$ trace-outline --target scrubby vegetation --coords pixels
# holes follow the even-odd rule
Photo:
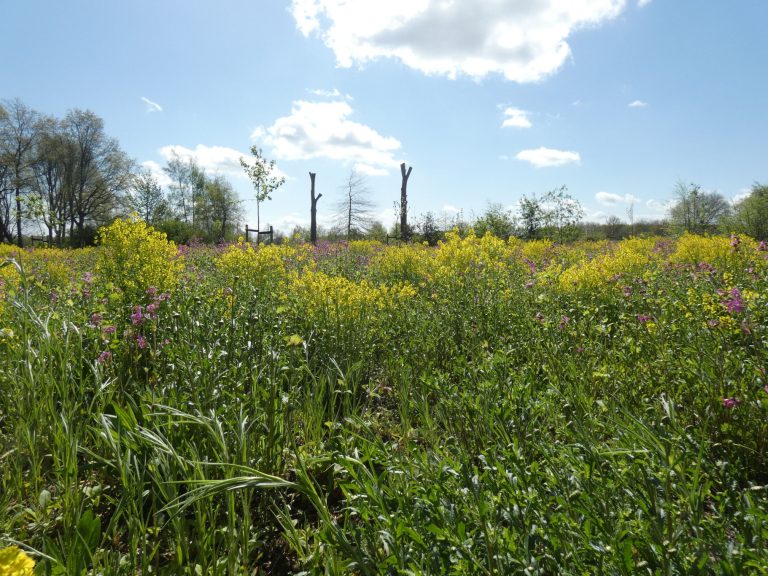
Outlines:
[[[768,573],[768,352],[768,250],[748,237],[633,238],[628,240],[562,244],[450,233],[438,247],[366,242],[177,248],[141,222],[127,219],[102,232],[100,247],[73,251],[0,249],[0,540],[10,561],[27,570],[24,549],[44,574],[688,574]]]

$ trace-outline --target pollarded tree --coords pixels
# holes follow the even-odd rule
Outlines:
[[[341,187],[342,195],[336,205],[336,219],[338,228],[342,230],[348,240],[366,235],[374,220],[373,213],[374,204],[370,199],[370,192],[365,177],[352,169],[346,181]]]

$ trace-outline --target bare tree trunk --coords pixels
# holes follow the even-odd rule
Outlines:
[[[322,196],[322,194],[315,196],[315,181],[316,173],[309,172],[311,183],[311,212],[310,235],[310,239],[313,244],[316,244],[317,238],[316,207],[318,201]]]
[[[407,221],[407,184],[413,167],[409,167],[406,173],[406,164],[402,162],[400,166],[402,178],[401,192],[400,209],[400,217],[401,239],[406,242],[410,237],[410,232]]]
[[[16,209],[17,213],[16,215],[17,233],[17,243],[20,248],[24,247],[23,246],[22,225],[22,216],[21,203],[20,188],[18,184],[16,185],[15,194]]]

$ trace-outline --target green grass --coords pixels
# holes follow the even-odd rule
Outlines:
[[[37,558],[40,574],[676,574],[768,574],[768,396],[766,307],[749,304],[733,330],[708,327],[705,313],[690,303],[725,287],[721,280],[704,280],[686,267],[658,266],[648,278],[627,278],[630,295],[612,286],[586,293],[564,293],[541,281],[529,288],[525,268],[483,270],[427,283],[405,305],[371,309],[357,317],[309,316],[283,285],[271,290],[244,278],[228,279],[214,267],[218,255],[202,250],[187,262],[188,276],[169,300],[160,302],[156,318],[134,327],[131,306],[151,303],[110,300],[111,286],[78,284],[58,289],[27,278],[7,300],[0,319],[14,334],[0,343],[0,546],[17,542]],[[318,266],[332,274],[387,284],[367,262],[340,248],[329,256],[317,256]],[[768,279],[764,268],[752,274],[733,269],[742,292],[750,289],[764,304]],[[97,309],[105,316],[100,326],[89,320]],[[117,325],[115,334],[104,335],[104,324]],[[654,318],[652,326],[637,320],[638,314]],[[106,349],[113,355],[103,363],[96,360]]]

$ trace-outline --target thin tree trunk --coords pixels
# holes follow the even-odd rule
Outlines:
[[[17,228],[17,243],[20,248],[23,248],[22,223],[21,203],[20,188],[17,183],[15,193],[16,208],[17,212],[16,218]]]

